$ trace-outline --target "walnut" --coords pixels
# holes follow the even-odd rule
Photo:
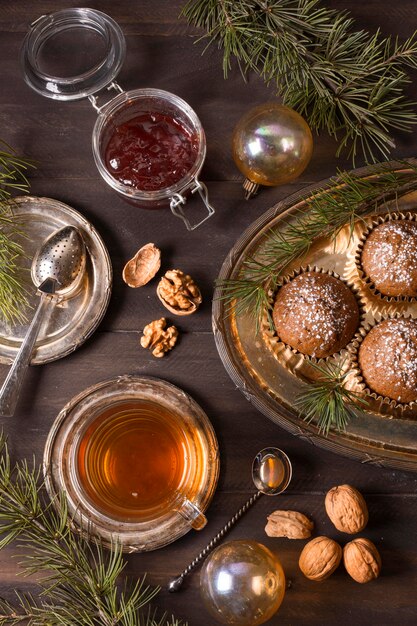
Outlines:
[[[177,269],[167,271],[160,281],[157,288],[157,295],[165,307],[174,314],[179,315],[188,315],[194,313],[202,301],[202,297],[200,291],[197,286],[189,275],[185,275],[182,271]]]
[[[133,258],[128,261],[123,270],[123,279],[127,285],[133,288],[141,287],[146,284],[155,276],[159,269],[161,264],[161,254],[159,249],[152,243],[148,243],[139,249]]]
[[[338,543],[331,539],[324,536],[320,536],[315,538],[305,545],[301,553],[299,560],[299,566],[304,575],[311,580],[320,581],[329,577],[336,569],[339,565],[342,557],[342,548]]]
[[[302,513],[294,511],[277,510],[267,517],[268,522],[265,528],[266,534],[270,537],[286,537],[290,539],[305,539],[310,537],[314,526],[313,522]]]
[[[353,487],[348,485],[343,485],[332,488],[327,494],[325,500],[325,505],[326,511],[333,524],[339,531],[352,534],[362,531],[365,527],[368,521],[368,512],[366,503],[360,492]]]
[[[379,576],[381,568],[381,558],[376,547],[370,540],[363,538],[357,538],[345,545],[343,553],[344,564],[347,571],[354,580],[359,583],[365,583],[377,578]]]
[[[178,336],[178,329],[174,326],[170,326],[166,328],[166,318],[161,318],[161,319],[153,321],[144,327],[143,332],[143,336],[140,340],[142,347],[149,348],[154,356],[158,358],[163,357],[165,353],[171,350],[176,344]]]

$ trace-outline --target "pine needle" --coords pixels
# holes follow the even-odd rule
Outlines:
[[[302,419],[308,423],[315,422],[320,432],[327,436],[331,428],[344,432],[350,419],[355,416],[353,408],[363,408],[368,405],[367,401],[357,393],[346,388],[346,378],[349,372],[343,372],[344,364],[329,363],[322,365],[311,362],[311,366],[321,375],[317,381],[307,383],[307,388],[298,395],[294,406],[300,411]]]
[[[97,539],[88,539],[75,531],[68,513],[65,497],[61,496],[51,503],[46,497],[39,467],[30,467],[26,461],[20,461],[12,468],[5,438],[0,433],[0,533],[2,537],[0,549],[16,541],[23,555],[20,566],[25,575],[37,574],[40,585],[38,598],[16,592],[15,603],[0,599],[0,626],[14,626],[22,623],[32,626],[179,626],[180,622],[163,618],[157,621],[154,611],[149,610],[149,603],[157,594],[160,589],[148,587],[144,577],[133,583],[125,579],[123,584],[121,578],[126,565],[120,546],[115,543],[110,551],[105,550]]]
[[[336,177],[332,178],[327,186],[300,201],[300,207],[291,219],[283,220],[280,224],[280,228],[267,233],[260,260],[252,258],[245,260],[238,277],[217,281],[219,292],[218,298],[224,301],[226,314],[234,313],[238,315],[248,314],[253,318],[257,332],[263,314],[267,307],[269,289],[273,289],[279,276],[289,264],[298,259],[300,263],[318,237],[336,237],[342,228],[348,225],[352,235],[355,221],[376,210],[383,204],[417,189],[417,161],[398,161],[398,169],[394,170],[390,164],[382,163],[374,166],[365,178],[353,172],[339,171]]]
[[[386,159],[395,144],[392,134],[393,130],[410,131],[417,120],[413,105],[405,96],[405,89],[411,81],[405,70],[417,67],[417,30],[402,44],[395,38],[354,30],[354,22],[346,13],[328,9],[315,0],[196,0],[189,0],[181,11],[190,23],[205,30],[207,39],[223,49],[223,69],[226,77],[234,58],[244,74],[251,70],[257,73],[267,82],[275,84],[284,104],[295,109],[304,116],[313,130],[325,130],[339,142],[338,155],[345,150],[353,162],[359,154],[368,162],[376,162],[381,156]]]
[[[0,144],[6,149],[0,151],[0,315],[7,324],[12,325],[26,321],[25,310],[27,306],[27,291],[19,262],[25,255],[22,245],[17,241],[24,236],[24,227],[13,214],[12,192],[25,193],[29,190],[29,184],[26,175],[27,169],[34,166],[30,161],[18,157],[10,147],[0,140]]]

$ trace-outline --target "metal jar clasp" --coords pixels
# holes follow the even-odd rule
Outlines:
[[[97,112],[97,113],[101,113],[102,109],[106,106],[107,106],[108,102],[100,106],[98,104],[98,98],[99,97],[94,94],[92,94],[87,97],[92,105]],[[124,91],[121,87],[116,81],[112,81],[107,87],[107,91],[110,91],[112,88],[120,94],[124,93]]]
[[[190,189],[192,194],[198,192],[207,210],[207,215],[200,221],[194,224],[192,224],[184,213],[183,208],[186,203],[186,197],[180,193],[173,194],[170,199],[170,207],[173,214],[182,220],[189,231],[193,231],[201,225],[215,213],[215,210],[209,202],[208,191],[206,185],[199,181],[196,177],[193,179],[194,184]]]

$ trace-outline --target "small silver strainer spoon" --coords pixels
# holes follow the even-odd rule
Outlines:
[[[284,492],[287,488],[291,480],[292,474],[292,467],[291,462],[287,455],[281,449],[274,447],[268,447],[257,453],[252,465],[252,479],[258,491],[254,493],[229,521],[213,538],[209,543],[182,572],[178,577],[170,582],[168,588],[169,592],[177,592],[181,587],[185,578],[207,555],[223,538],[225,535],[258,499],[262,494],[270,496],[275,496]]]
[[[65,226],[48,237],[39,248],[32,261],[31,270],[32,281],[40,294],[40,302],[11,368],[0,391],[0,416],[12,416],[15,410],[23,380],[32,355],[34,346],[46,311],[49,306],[53,306],[63,299],[71,297],[79,285],[84,274],[86,262],[86,251],[84,242],[80,232],[75,226]]]

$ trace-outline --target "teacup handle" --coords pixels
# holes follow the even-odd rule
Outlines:
[[[194,185],[191,189],[192,194],[198,192],[207,210],[207,215],[202,220],[192,225],[184,213],[183,208],[186,202],[186,198],[180,193],[175,193],[170,199],[170,206],[172,213],[183,221],[188,231],[192,231],[197,228],[214,214],[215,210],[209,202],[208,191],[204,183],[200,182],[197,177],[194,180]]]
[[[180,503],[176,509],[177,511],[183,518],[193,529],[197,530],[201,530],[207,523],[207,519],[197,506],[186,498],[184,498]]]

